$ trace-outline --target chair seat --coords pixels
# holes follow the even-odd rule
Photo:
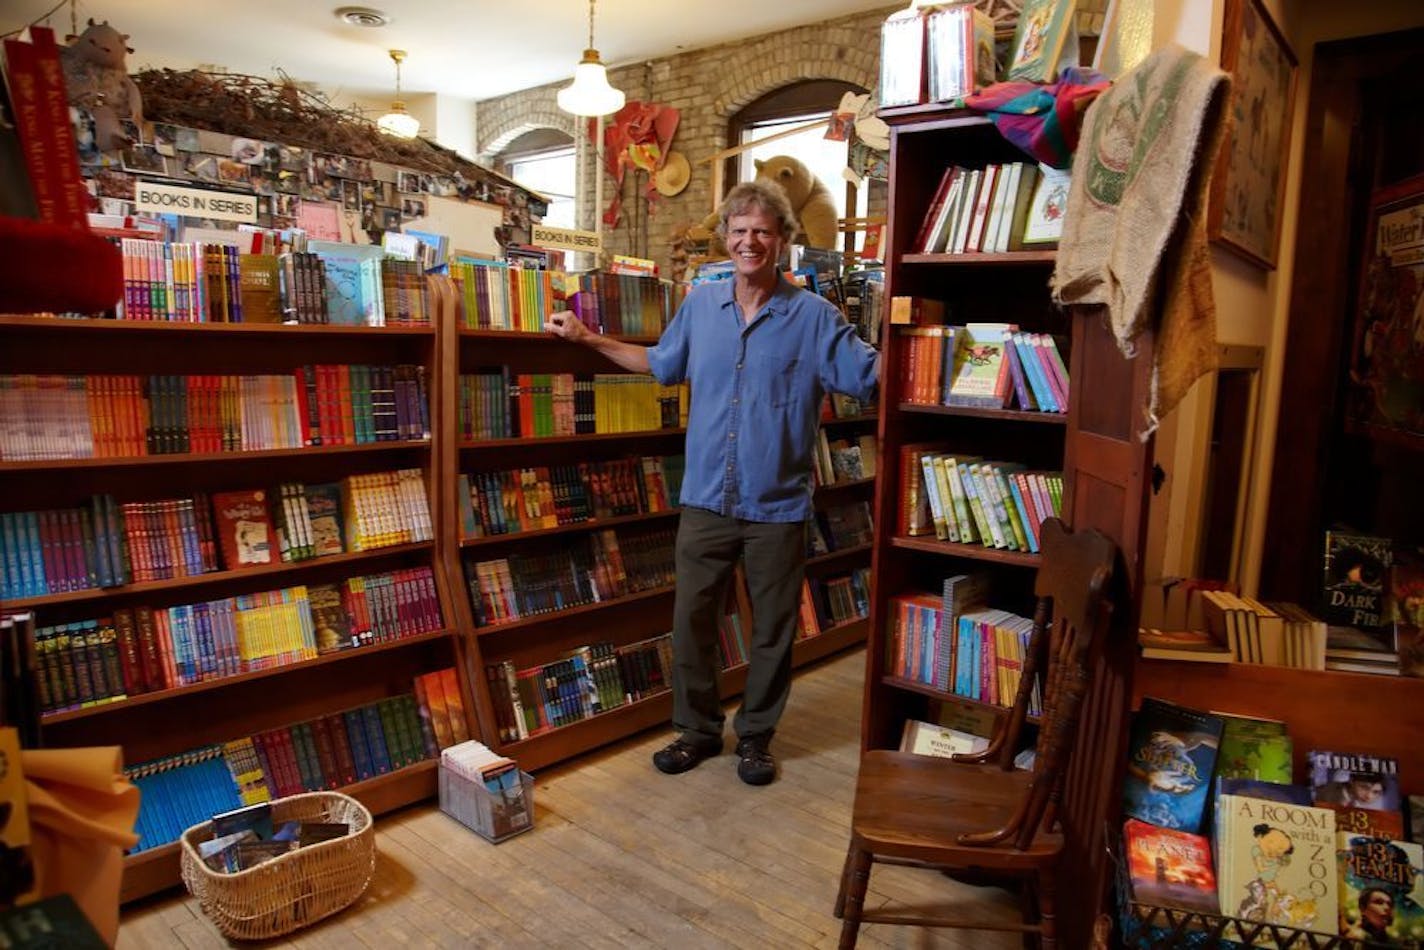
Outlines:
[[[852,820],[853,845],[872,852],[879,857],[889,856],[932,863],[947,863],[1010,871],[1039,869],[1054,860],[1062,848],[1062,835],[1041,827],[1028,849],[1018,850],[1012,844],[1014,836],[1002,843],[986,846],[960,845],[957,838],[962,834],[992,832],[1005,826],[1012,818],[1032,778],[1032,772],[1005,771],[994,765],[957,763],[948,759],[888,750],[870,750],[861,759]]]

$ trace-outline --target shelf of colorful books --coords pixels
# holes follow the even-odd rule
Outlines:
[[[209,453],[170,453],[130,456],[14,461],[0,461],[0,472],[100,468],[249,461],[351,454],[364,454],[414,449],[430,449],[430,439],[381,441],[350,445],[310,446],[290,448]]]
[[[461,440],[456,447],[460,450],[493,450],[517,447],[526,448],[531,446],[560,445],[654,438],[685,435],[686,430],[682,428],[665,428],[621,432],[593,433],[553,436],[536,436],[478,440]]]
[[[915,253],[900,255],[899,260],[900,264],[969,267],[995,266],[999,267],[1052,265],[1056,259],[1056,250],[1025,250],[1021,251],[940,253]]]
[[[90,706],[47,713],[42,716],[42,722],[47,726],[100,715],[106,715],[147,704],[172,700],[176,698],[235,686],[242,683],[298,672],[387,651],[407,648],[423,643],[449,637],[454,632],[450,629],[440,629],[400,637],[390,640],[350,648],[248,672],[214,678],[182,686],[110,700]]]
[[[15,332],[35,332],[84,335],[106,334],[191,336],[198,335],[309,337],[319,339],[338,337],[366,338],[373,337],[389,338],[393,337],[426,338],[435,336],[435,327],[428,325],[410,325],[368,326],[319,324],[187,322],[182,321],[57,317],[0,314],[0,330]]]
[[[1360,747],[1364,728],[1370,754],[1398,759],[1402,783],[1413,788],[1424,776],[1424,754],[1415,717],[1365,714],[1370,711],[1419,709],[1424,700],[1424,679],[1329,670],[1309,670],[1241,663],[1205,663],[1160,659],[1139,661],[1133,679],[1133,705],[1150,696],[1189,707],[1271,719],[1286,719],[1293,740],[1293,757],[1296,774],[1305,774],[1307,753],[1311,749],[1351,749]]]
[[[973,417],[1007,421],[1036,423],[1054,426],[1067,426],[1067,414],[1034,410],[1030,411],[998,408],[963,406],[931,405],[903,402],[898,407],[901,412],[912,414],[943,416]]]
[[[678,507],[665,510],[593,519],[561,525],[551,528],[544,528],[495,534],[472,538],[462,538],[458,545],[463,549],[496,545],[514,541],[607,528],[634,523],[658,520],[674,517],[681,511]]]
[[[2,602],[6,610],[29,609],[60,604],[112,598],[121,595],[140,595],[153,592],[225,584],[235,580],[297,572],[317,567],[325,568],[338,564],[384,559],[432,549],[435,541],[424,541],[329,555],[297,561],[278,561],[231,570],[223,570],[150,581],[137,581],[129,584],[46,594],[41,596],[9,599]]]
[[[498,747],[500,753],[517,759],[524,770],[535,770],[584,752],[594,747],[646,729],[667,724],[671,709],[671,693],[665,689],[646,697],[630,702],[608,711],[513,742],[500,743]],[[827,629],[817,636],[798,640],[793,646],[793,665],[798,668],[843,650],[864,640],[867,620],[863,618]],[[739,695],[745,688],[748,667],[744,663],[720,671],[719,690],[724,701]]]
[[[359,800],[376,816],[417,801],[436,797],[438,759],[428,759],[413,765],[341,788],[337,790]],[[175,842],[145,850],[125,857],[119,902],[126,903],[167,890],[181,881],[179,845]]]
[[[674,585],[665,585],[602,601],[563,608],[556,611],[546,611],[507,621],[475,627],[473,631],[476,636],[482,638],[515,630],[529,628],[545,623],[553,618],[563,619],[570,617],[590,614],[613,607],[643,601],[670,594],[675,590]]]
[[[1035,568],[1039,566],[1041,558],[1038,554],[988,547],[978,544],[968,544],[938,540],[927,537],[896,536],[889,540],[892,547],[946,556]]]

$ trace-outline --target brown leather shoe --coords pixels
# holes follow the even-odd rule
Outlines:
[[[720,754],[721,750],[720,742],[716,746],[695,744],[680,737],[653,754],[653,763],[657,769],[666,774],[679,774],[690,770],[707,758]]]

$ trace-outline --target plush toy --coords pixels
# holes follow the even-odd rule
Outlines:
[[[833,198],[825,185],[798,159],[784,154],[756,161],[757,179],[776,183],[785,191],[802,229],[793,240],[813,248],[831,249],[835,247],[837,232],[837,213]],[[715,231],[719,218],[715,212],[704,221],[703,227]]]
[[[68,45],[60,51],[67,93],[71,106],[87,110],[93,115],[97,147],[102,151],[115,151],[133,143],[121,125],[124,120],[130,120],[141,129],[143,121],[141,93],[126,71],[125,56],[134,51],[125,44],[129,37],[105,22],[96,24],[91,17],[83,34],[68,37]]]

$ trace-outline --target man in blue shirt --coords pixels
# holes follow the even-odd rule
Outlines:
[[[806,520],[811,517],[811,472],[822,401],[828,390],[868,399],[878,380],[879,358],[827,300],[787,283],[778,269],[779,256],[798,228],[794,214],[780,187],[755,181],[735,186],[721,206],[719,231],[735,265],[734,279],[694,287],[656,345],[648,348],[593,333],[571,314],[554,313],[544,328],[569,340],[589,346],[631,372],[651,372],[663,385],[690,381],[692,390],[677,542],[673,638],[673,725],[679,737],[652,757],[657,769],[669,774],[685,772],[722,749],[723,716],[718,691],[718,623],[720,608],[737,559],[743,559],[753,616],[747,683],[734,722],[741,779],[760,786],[774,781],[777,766],[768,746],[787,700],[806,551]]]

